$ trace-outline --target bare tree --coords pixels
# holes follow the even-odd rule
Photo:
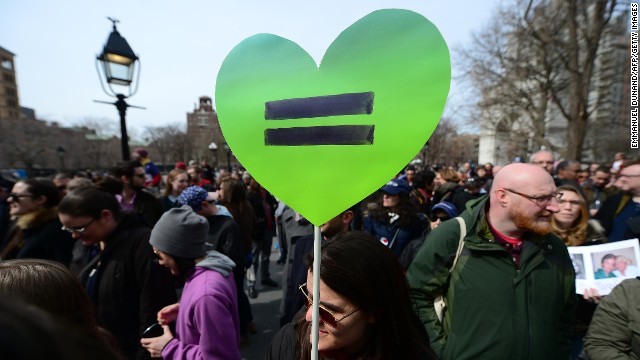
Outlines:
[[[593,71],[599,46],[607,25],[610,21],[617,4],[617,0],[564,0],[560,1],[538,0],[528,0],[522,26],[530,34],[530,38],[541,48],[548,49],[544,58],[559,55],[557,60],[550,63],[557,66],[556,72],[564,74],[568,80],[566,85],[561,81],[549,87],[553,101],[562,115],[567,121],[570,128],[567,147],[564,156],[569,159],[581,159],[583,145],[591,110],[589,106],[589,94],[592,84]],[[548,26],[550,19],[556,26]],[[562,24],[563,28],[558,31],[557,26]]]
[[[481,94],[478,104],[483,121],[497,132],[509,135],[514,142],[516,134],[530,139],[530,150],[541,146],[562,153],[565,158],[580,159],[590,112],[589,106],[597,106],[597,101],[589,104],[589,92],[592,85],[593,70],[599,44],[616,5],[616,0],[518,0],[514,4],[499,9],[490,25],[476,36],[472,47],[462,50],[462,56],[468,78]],[[566,144],[555,144],[549,141],[549,122],[557,120],[552,116],[555,111],[566,120],[570,129]]]
[[[435,130],[423,148],[422,153],[422,160],[424,164],[447,164],[457,160],[452,157],[453,146],[452,145],[452,138],[456,136],[458,129],[451,119],[447,118],[442,118]]]
[[[165,164],[170,161],[179,161],[187,158],[191,151],[191,147],[186,137],[186,133],[182,124],[175,124],[158,127],[145,127],[145,136],[149,138],[150,146],[158,153],[161,163]]]
[[[105,168],[110,167],[116,158],[113,152],[113,145],[111,139],[119,133],[118,124],[115,120],[111,120],[107,118],[100,118],[86,117],[74,123],[74,126],[87,132],[87,139],[92,145],[82,150],[83,157],[86,157],[94,168]]]

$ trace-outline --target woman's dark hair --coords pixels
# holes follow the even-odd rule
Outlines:
[[[178,285],[184,285],[184,281],[192,274],[195,269],[195,258],[188,258],[180,257],[169,254],[172,257],[178,269],[179,273],[178,279],[179,281]]]
[[[367,359],[406,359],[431,358],[426,355],[431,353],[428,336],[414,312],[404,271],[395,254],[367,233],[359,231],[351,231],[339,235],[323,243],[321,254],[320,278],[332,290],[348,299],[352,304],[375,319],[366,335],[368,339],[361,355]],[[302,359],[308,359],[311,351],[310,335],[311,323],[307,323],[303,315],[295,319],[298,332],[298,340],[300,344],[298,356]],[[313,255],[309,253],[307,260],[310,272],[312,269]]]
[[[10,296],[0,295],[0,327],[2,331],[0,338],[0,354],[6,359],[38,360],[43,359],[53,360],[76,359],[116,360],[125,358],[103,340],[102,341],[81,328],[74,327],[55,317],[38,307],[21,301],[16,301]],[[64,300],[63,292],[57,295]]]
[[[235,219],[240,219],[243,213],[250,210],[251,206],[247,198],[247,191],[242,182],[232,178],[228,178],[221,181],[220,187],[223,191],[223,196],[219,202],[229,210]]]
[[[102,216],[101,212],[104,210],[110,210],[115,220],[119,221],[121,217],[121,212],[120,205],[114,196],[110,193],[97,187],[90,186],[79,188],[68,193],[60,203],[58,210],[59,213],[77,217],[88,216],[94,219],[98,219]]]
[[[415,202],[411,201],[409,193],[400,193],[397,213],[399,216],[398,223],[401,228],[410,227],[418,220],[417,216],[419,209]],[[382,205],[383,197],[379,197],[377,206],[370,212],[373,219],[386,224],[389,224],[389,210]]]
[[[35,199],[44,196],[46,199],[44,206],[46,208],[50,208],[54,207],[58,205],[61,197],[60,192],[55,185],[51,180],[35,179],[26,179],[19,181],[26,185],[29,192],[33,197]]]
[[[39,307],[54,316],[93,333],[98,336],[96,316],[86,291],[73,274],[63,265],[57,262],[38,259],[19,259],[0,262],[0,294],[6,297],[14,298]]]
[[[428,169],[424,169],[416,173],[413,182],[413,188],[420,188],[424,189],[428,186],[432,185],[436,175],[435,172],[432,171]]]

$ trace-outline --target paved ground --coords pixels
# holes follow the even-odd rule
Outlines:
[[[279,323],[280,313],[279,309],[282,296],[282,275],[283,265],[275,264],[279,256],[277,249],[272,251],[270,270],[272,279],[280,284],[278,288],[260,287],[258,280],[257,283],[260,291],[257,299],[249,299],[257,329],[257,333],[250,335],[250,344],[241,347],[241,354],[243,359],[250,360],[259,360],[263,359],[271,340],[280,328]]]

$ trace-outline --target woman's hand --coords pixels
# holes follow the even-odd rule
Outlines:
[[[157,314],[157,320],[159,324],[163,325],[167,325],[176,320],[178,315],[179,308],[179,304],[177,303],[170,305],[166,306],[160,310]]]
[[[162,351],[166,344],[174,338],[168,326],[167,325],[163,325],[164,334],[158,337],[150,338],[141,338],[141,344],[150,354],[152,358],[161,358]]]
[[[601,297],[598,292],[597,289],[593,288],[586,288],[585,287],[583,296],[585,300],[597,304],[601,301]]]

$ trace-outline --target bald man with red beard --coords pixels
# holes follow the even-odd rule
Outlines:
[[[431,232],[409,269],[407,276],[416,305],[416,310],[431,338],[431,346],[441,359],[520,359],[568,359],[571,346],[571,329],[576,301],[575,288],[575,273],[566,247],[561,239],[551,233],[550,223],[552,214],[559,211],[558,195],[552,176],[541,167],[530,164],[517,163],[506,166],[496,175],[488,196],[469,202],[460,217],[464,222],[465,234],[462,250],[457,254],[462,228],[458,221],[447,221]],[[446,307],[442,321],[438,319],[433,302],[439,296],[444,296]]]

